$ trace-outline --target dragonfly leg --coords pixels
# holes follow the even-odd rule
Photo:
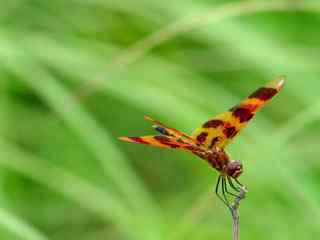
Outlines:
[[[225,194],[228,193],[226,182],[226,178],[224,177],[222,177],[222,193],[227,206],[231,211],[231,205],[229,201],[228,196]]]
[[[234,197],[238,197],[238,195],[237,194],[232,192],[228,190],[227,179],[230,186],[231,184],[230,185],[230,180],[228,177],[226,180],[225,178],[224,185],[224,186],[226,193]]]
[[[240,183],[238,179],[235,179],[236,183],[241,187],[243,187],[243,184]]]
[[[236,191],[236,192],[240,192],[240,190],[238,186],[235,186],[233,182],[231,177],[228,176],[227,178],[230,186],[232,186],[230,187]],[[238,181],[237,182],[239,185]],[[240,186],[242,186],[241,184]]]
[[[224,178],[220,175],[218,178],[215,190],[215,192],[219,199],[229,208],[230,208],[230,205],[225,194],[224,183]],[[222,195],[219,193],[220,183],[221,182]]]

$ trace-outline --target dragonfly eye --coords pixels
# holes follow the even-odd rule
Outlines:
[[[238,178],[241,174],[243,171],[243,167],[241,162],[239,161],[237,161],[233,160],[235,161],[230,161],[227,166],[227,175],[233,178]]]

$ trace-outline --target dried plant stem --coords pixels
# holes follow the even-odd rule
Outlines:
[[[232,215],[233,221],[233,240],[239,240],[239,214],[238,210],[240,205],[240,201],[245,198],[245,196],[247,192],[246,188],[244,186],[240,188],[240,192],[238,196],[236,198],[233,204],[231,205],[230,210]]]

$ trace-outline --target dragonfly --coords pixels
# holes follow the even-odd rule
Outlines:
[[[169,127],[159,121],[147,116],[144,118],[154,123],[153,128],[161,134],[145,136],[137,137],[121,137],[118,139],[128,142],[147,145],[155,147],[176,149],[192,153],[209,163],[211,167],[217,170],[219,174],[216,185],[215,190],[216,195],[230,208],[230,197],[238,197],[240,190],[243,186],[238,179],[243,172],[243,166],[241,161],[232,159],[225,149],[228,144],[246,127],[248,123],[262,107],[281,91],[285,82],[285,76],[279,76],[262,87],[259,88],[238,104],[234,106],[227,111],[220,114],[210,119],[194,130],[191,135],[186,134],[174,128]]]

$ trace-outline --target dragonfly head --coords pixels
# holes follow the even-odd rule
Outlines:
[[[227,175],[231,177],[236,179],[237,178],[240,176],[243,171],[243,166],[241,162],[236,160],[233,160],[229,162],[227,166],[226,171]]]

